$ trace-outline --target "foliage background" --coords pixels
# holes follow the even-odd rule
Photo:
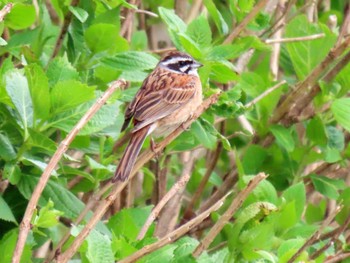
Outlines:
[[[242,261],[289,262],[293,256],[303,262],[347,262],[349,234],[348,230],[350,203],[349,173],[350,105],[349,28],[350,14],[348,1],[240,0],[224,1],[209,0],[177,1],[69,0],[37,1],[15,0],[10,13],[1,13],[0,64],[0,252],[0,262],[10,262],[15,248],[22,218],[34,188],[59,144],[114,79],[125,79],[130,83],[127,89],[117,91],[79,133],[59,163],[42,193],[31,222],[31,229],[22,254],[22,262],[40,262],[51,260],[65,232],[71,234],[62,251],[68,248],[88,220],[91,213],[79,224],[73,223],[90,199],[107,184],[123,151],[124,134],[119,134],[125,107],[164,52],[174,48],[188,52],[205,66],[199,70],[205,98],[221,90],[219,100],[174,141],[167,145],[165,152],[145,165],[117,198],[77,251],[74,258],[80,262],[114,262],[144,250],[160,238],[177,231],[180,226],[194,218],[197,224],[172,242],[141,258],[139,262],[227,262]],[[244,201],[239,210],[213,239],[208,249],[195,258],[192,253],[247,183],[260,171],[269,175]],[[179,185],[178,191],[166,205],[143,239],[138,240],[137,236],[152,209],[181,176],[187,173],[192,176],[186,185]],[[203,220],[196,220],[201,213],[232,190],[224,199],[222,207]],[[284,43],[281,38],[293,39]],[[1,1],[1,8],[9,2]],[[143,149],[150,147],[147,140]]]

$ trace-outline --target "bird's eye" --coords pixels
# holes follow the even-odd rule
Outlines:
[[[179,61],[179,65],[182,66],[186,65],[186,62],[184,61]]]

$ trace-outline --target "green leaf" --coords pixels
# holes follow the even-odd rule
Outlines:
[[[323,38],[313,40],[305,41],[291,42],[286,44],[291,59],[296,73],[300,81],[301,80],[305,79],[308,74],[323,60],[333,46],[336,40],[336,36],[325,26],[310,23],[305,15],[299,15],[289,22],[289,23],[286,27],[286,31],[285,36],[289,38],[307,36],[315,34],[324,33],[327,35]]]
[[[1,211],[0,215],[0,219],[3,220],[17,224],[17,222],[15,218],[11,209],[1,195],[0,196],[0,211]]]
[[[185,50],[185,51],[193,56],[193,57],[198,58],[202,58],[202,54],[200,49],[198,45],[190,38],[187,35],[183,34],[178,34],[178,38],[182,46]]]
[[[118,39],[122,37],[119,36],[119,30],[117,26],[110,24],[105,24],[99,23],[101,24],[93,24],[86,30],[84,35],[86,43],[93,54],[98,53],[104,51],[110,52],[114,52],[117,48],[119,42]]]
[[[115,55],[114,57],[102,59],[102,63],[116,70],[124,71],[136,71],[152,69],[157,65],[158,61],[155,57],[145,52],[132,51],[128,51],[126,52],[122,52]]]
[[[243,205],[243,206],[247,206],[253,203],[260,201],[266,201],[272,204],[277,204],[278,201],[277,192],[275,188],[269,181],[265,180],[261,182],[260,182],[258,186],[250,194],[246,199]],[[243,179],[244,184],[247,185],[249,182],[254,176],[244,176]]]
[[[325,127],[322,121],[319,117],[315,117],[311,119],[307,125],[306,130],[306,135],[308,138],[310,140],[314,142],[319,145],[326,145],[327,141],[327,137]]]
[[[44,70],[37,64],[31,64],[25,68],[26,75],[28,80],[28,84],[32,99],[33,103],[34,111],[34,115],[35,119],[40,119],[44,120],[48,117],[50,109],[50,103],[49,86],[48,79],[45,74]]]
[[[274,125],[269,128],[276,139],[277,143],[283,148],[290,152],[294,150],[295,146],[294,140],[289,130],[286,128],[280,125]]]
[[[17,4],[14,4],[12,9],[10,13],[8,13],[5,17],[5,24],[10,28],[16,30],[21,30],[27,28],[32,25],[35,21],[36,17],[35,9],[34,5],[28,5],[20,3],[15,3]]]
[[[339,196],[339,190],[342,190],[346,188],[345,182],[343,180],[339,179],[332,179],[327,177],[314,174],[310,175],[313,185],[314,185],[316,190],[325,196],[330,198],[331,199],[337,199]]]
[[[87,249],[86,256],[89,260],[89,262],[94,263],[111,263],[115,262],[114,258],[114,254],[111,247],[111,242],[110,238],[106,235],[99,232],[94,229],[93,229],[88,236],[86,240],[87,240],[88,247]]]
[[[245,173],[248,174],[257,174],[262,169],[262,165],[268,156],[267,150],[262,147],[261,146],[252,144],[253,145],[248,146],[243,157],[242,164],[244,168]]]
[[[94,133],[99,132],[115,123],[120,119],[119,117],[121,113],[119,108],[121,104],[120,100],[115,102],[116,103],[104,105],[93,117],[83,128],[79,133],[79,135],[88,135]],[[73,109],[56,115],[52,117],[49,122],[49,127],[56,127],[61,129],[64,131],[69,132],[76,124],[91,106],[93,105],[94,101],[93,101],[80,105]]]
[[[47,76],[49,80],[49,83],[51,87],[55,85],[57,82],[67,80],[77,80],[79,79],[79,75],[75,68],[74,68],[68,60],[66,56],[62,56],[64,57],[58,57],[51,61],[49,64],[47,71]]]
[[[54,202],[55,208],[63,212],[65,217],[72,218],[76,218],[85,206],[81,201],[81,200],[71,193],[68,189],[53,181],[49,179],[48,183],[44,189],[42,194],[39,200],[39,205],[43,207],[48,203],[50,199]],[[21,179],[17,185],[19,190],[24,197],[29,200],[32,195],[33,191],[37,184],[39,180],[38,176],[22,174]]]
[[[8,44],[6,40],[1,37],[0,38],[0,46],[6,46]]]
[[[54,208],[54,204],[50,199],[47,204],[47,205],[40,209],[38,216],[35,219],[33,225],[39,228],[50,228],[54,226],[58,225],[59,221],[59,219],[58,221],[59,216],[63,215],[64,213],[55,209]]]
[[[9,96],[16,109],[24,129],[26,131],[28,127],[32,127],[33,123],[33,106],[28,85],[27,78],[18,70],[16,69],[11,71],[6,74],[6,89]]]
[[[283,192],[282,197],[288,202],[295,201],[295,206],[296,204],[295,210],[297,219],[300,219],[302,215],[304,208],[306,200],[306,193],[305,186],[303,183],[300,183],[293,185]]]
[[[215,81],[222,83],[227,83],[233,81],[237,81],[238,77],[231,63],[224,61],[217,62],[219,61],[215,62],[211,62],[211,71],[210,78]]]
[[[296,239],[290,239],[282,242],[278,249],[278,254],[279,262],[283,263],[287,263],[288,261],[298,250],[305,242],[304,239],[298,238]],[[300,262],[305,260],[303,260],[299,259],[299,256],[295,262]]]
[[[182,19],[175,14],[174,10],[167,9],[162,7],[159,7],[158,9],[160,16],[165,23],[166,23],[169,28],[170,29],[176,32],[177,32],[181,33],[186,31],[187,26],[182,20]]]
[[[0,242],[0,251],[5,252],[7,253],[0,253],[0,262],[3,263],[11,263],[12,261],[13,254],[15,249],[18,237],[18,228],[15,228],[4,234]],[[21,257],[21,263],[32,262],[32,251],[30,246],[26,243],[22,254]]]
[[[4,167],[3,176],[4,179],[8,179],[10,183],[16,185],[20,179],[22,173],[20,169],[16,163],[12,162],[7,162]]]
[[[83,103],[88,101],[94,98],[94,88],[75,80],[67,80],[65,81],[61,81],[56,84],[53,88],[51,94],[52,114],[56,115],[57,114],[69,110],[78,106]]]
[[[125,209],[116,214],[110,218],[107,224],[110,229],[114,232],[114,234],[118,236],[121,235],[131,240],[135,240],[141,228],[145,222],[151,212],[152,206],[148,206],[141,208],[135,208]]]
[[[78,20],[82,23],[84,23],[87,19],[89,15],[88,16],[88,12],[81,8],[74,6],[69,6],[68,8]]]
[[[190,37],[200,48],[204,48],[210,46],[212,39],[212,35],[211,31],[210,26],[206,18],[202,15],[200,15],[188,25],[186,32],[186,35]]]
[[[210,149],[214,149],[214,148],[216,144],[216,137],[214,136],[206,130],[198,120],[194,122],[193,122],[191,126],[191,132],[197,139],[201,144]]]
[[[323,199],[317,205],[311,204],[313,203],[308,204],[306,209],[305,216],[306,221],[308,224],[312,224],[317,222],[321,222],[324,220],[326,211],[326,201],[327,200]]]
[[[327,126],[326,128],[328,139],[327,147],[332,148],[339,150],[340,151],[344,150],[345,144],[345,140],[343,132],[335,127],[331,126]]]
[[[10,161],[15,159],[17,156],[17,154],[11,142],[7,136],[3,134],[0,133],[0,158],[1,158],[6,161]]]
[[[348,131],[350,131],[350,98],[342,98],[334,100],[331,106],[331,110],[336,120],[342,127]]]
[[[228,29],[229,29],[227,24],[223,18],[221,14],[217,8],[212,0],[204,0],[204,4],[214,21],[216,26],[221,34],[225,35],[228,33]]]
[[[29,139],[27,143],[31,146],[33,147],[37,147],[46,151],[47,153],[52,154],[54,153],[57,147],[56,143],[48,137],[42,133],[40,132],[38,132],[32,129],[29,129]]]

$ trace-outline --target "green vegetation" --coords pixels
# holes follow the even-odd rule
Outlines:
[[[237,0],[226,1],[210,0],[177,1],[101,0],[14,0],[13,5],[4,0],[0,5],[0,183],[0,262],[30,262],[51,262],[54,258],[60,262],[112,262],[125,259],[121,262],[180,262],[349,262],[350,187],[349,183],[350,129],[350,39],[349,34],[350,10],[348,1],[317,1]],[[137,165],[140,169],[130,182],[111,185],[109,181],[125,147],[125,133],[120,133],[125,108],[164,52],[174,48],[189,53],[204,65],[199,71],[207,110],[187,123],[189,130],[178,129],[179,135],[156,140],[158,147],[153,153],[147,138]],[[81,129],[73,128],[86,113],[96,106],[102,106]],[[117,90],[103,104],[98,100],[111,85]],[[122,82],[111,83],[123,79],[128,82],[127,89]],[[157,219],[148,218],[153,210]],[[64,140],[68,134],[73,141]],[[43,189],[34,190],[39,184]]]

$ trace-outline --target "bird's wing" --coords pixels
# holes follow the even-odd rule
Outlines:
[[[150,79],[143,84],[148,86],[142,87],[143,91],[140,90],[139,98],[135,104],[134,114],[135,126],[134,131],[138,130],[169,115],[177,109],[189,102],[196,92],[196,79],[188,75],[182,75],[177,78],[173,78],[169,77],[169,74],[163,74],[157,79],[152,77],[153,81]]]

